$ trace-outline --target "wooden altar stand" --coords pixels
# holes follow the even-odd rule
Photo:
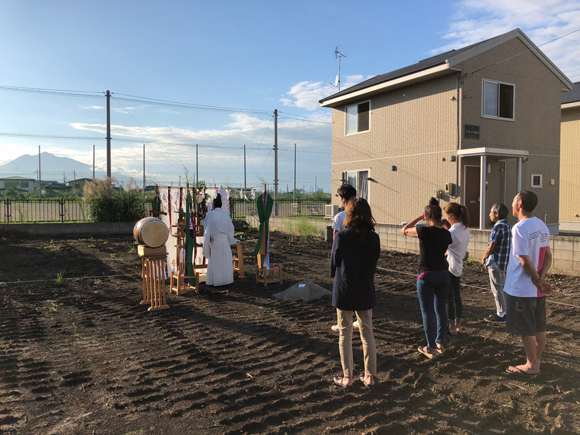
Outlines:
[[[195,264],[195,258],[193,264],[194,276],[187,276],[187,264],[192,262],[187,262],[187,255],[185,247],[186,228],[185,224],[181,224],[171,226],[176,229],[175,236],[177,240],[176,249],[177,272],[171,272],[170,281],[170,292],[178,295],[192,291],[199,293],[200,275],[200,271],[207,269],[207,264]],[[194,229],[195,237],[199,237],[203,236],[203,225],[194,225]],[[202,245],[195,244],[196,247],[201,249]],[[184,283],[186,279],[189,283]],[[192,286],[192,280],[194,283]]]
[[[159,248],[151,248],[144,245],[138,245],[138,254],[143,260],[142,274],[143,280],[143,299],[140,304],[143,305],[151,305],[148,311],[163,310],[168,308],[166,297],[165,275],[166,267],[166,251],[164,246]]]

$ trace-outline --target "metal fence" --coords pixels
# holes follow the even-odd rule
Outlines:
[[[293,216],[325,216],[325,206],[331,203],[328,201],[299,200],[295,202],[291,200],[277,200],[278,212],[278,216],[282,216],[286,217]],[[233,207],[233,218],[242,218],[248,215],[252,215],[257,216],[257,208],[256,201],[252,200],[248,201],[240,200],[235,200]],[[274,215],[276,205],[275,203],[271,214]]]
[[[10,198],[0,199],[0,222],[5,223],[39,223],[58,222],[62,223],[67,222],[90,222],[89,209],[89,205],[81,199],[68,199],[60,198],[33,200],[15,200]],[[151,208],[151,203],[147,201],[144,205],[144,210],[147,211]]]
[[[15,200],[7,198],[0,201],[0,215],[3,223],[48,222],[88,221],[88,205],[81,200],[59,198],[35,200]]]
[[[67,222],[89,222],[89,206],[81,199],[66,199],[62,198],[35,200],[16,200],[8,198],[0,200],[0,220],[4,223]],[[277,200],[278,216],[325,216],[325,207],[330,201],[299,200],[295,202],[291,200]],[[232,217],[236,218],[242,218],[248,215],[257,216],[257,207],[255,201],[234,200]],[[151,208],[151,204],[147,201],[144,205],[146,212]]]

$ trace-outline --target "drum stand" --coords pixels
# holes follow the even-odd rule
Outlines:
[[[165,276],[166,266],[166,251],[164,246],[159,248],[150,248],[143,245],[138,245],[138,255],[142,258],[143,296],[143,301],[139,304],[143,305],[150,304],[149,311],[168,309],[166,298]]]

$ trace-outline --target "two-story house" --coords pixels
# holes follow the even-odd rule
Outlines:
[[[10,188],[18,191],[33,192],[34,190],[35,179],[18,176],[13,176],[9,177],[0,178],[0,190],[8,189]]]
[[[560,192],[560,229],[565,230],[580,231],[580,82],[577,82],[573,90],[562,95],[561,116],[561,125]]]
[[[560,174],[560,106],[563,91],[570,91],[574,85],[520,29],[465,47],[434,56],[407,67],[372,78],[321,100],[321,106],[332,108],[332,184],[335,191],[344,180],[350,182],[368,199],[378,223],[399,223],[410,220],[420,214],[431,196],[438,196],[444,204],[449,201],[461,202],[469,209],[473,228],[491,228],[488,216],[490,206],[497,201],[510,206],[515,193],[522,189],[533,189],[540,199],[536,214],[545,220],[554,234],[558,233]]]

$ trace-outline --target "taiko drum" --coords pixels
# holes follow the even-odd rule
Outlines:
[[[141,244],[151,248],[155,248],[163,246],[167,240],[169,235],[169,231],[166,225],[160,219],[153,217],[146,217],[137,222],[133,230],[133,234],[136,241]]]

